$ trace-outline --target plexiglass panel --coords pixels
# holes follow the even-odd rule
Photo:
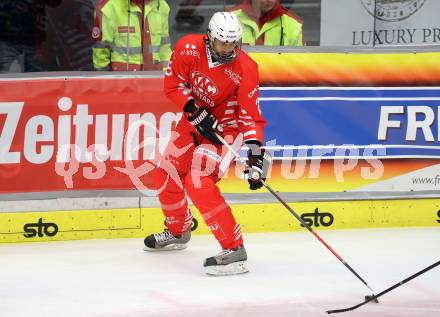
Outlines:
[[[346,47],[423,46],[440,44],[440,1],[418,0],[178,0],[171,1],[156,0],[12,0],[0,2],[0,73],[9,73],[55,71],[136,71],[149,70],[162,71],[166,66],[174,44],[180,38],[190,33],[205,33],[211,16],[214,12],[226,10],[236,12],[243,26],[243,44],[253,46],[293,47]]]

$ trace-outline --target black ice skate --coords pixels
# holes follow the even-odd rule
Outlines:
[[[147,251],[162,251],[181,250],[187,247],[187,243],[191,237],[191,231],[189,230],[179,237],[174,236],[171,232],[166,229],[165,228],[164,232],[147,236],[144,240],[145,247],[144,250]]]
[[[223,275],[232,275],[246,273],[249,271],[245,265],[245,261],[247,260],[247,254],[245,249],[243,245],[242,246],[232,249],[222,251],[215,256],[205,259],[204,264],[205,270],[208,275],[222,276]]]

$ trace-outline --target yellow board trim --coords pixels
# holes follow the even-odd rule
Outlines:
[[[22,212],[0,213],[0,242],[25,242],[69,240],[103,238],[142,238],[151,233],[155,233],[163,230],[164,224],[161,208],[133,208],[127,209],[34,212]],[[288,204],[315,229],[347,229],[370,228],[399,227],[426,227],[440,226],[440,201],[435,199],[420,199],[416,200],[382,200],[292,203]],[[237,204],[232,206],[234,214],[244,233],[265,232],[283,232],[305,230],[290,212],[277,202],[266,204]],[[209,232],[197,210],[193,211],[198,224],[194,234],[208,234]],[[54,236],[47,236],[54,233],[54,223],[59,231]],[[25,234],[34,236],[25,238]]]

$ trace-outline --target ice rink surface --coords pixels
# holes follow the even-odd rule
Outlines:
[[[325,310],[349,307],[363,301],[369,290],[309,232],[290,233],[245,234],[245,245],[248,251],[250,274],[224,277],[211,277],[204,274],[202,260],[220,251],[216,241],[210,235],[194,236],[187,250],[172,252],[144,252],[142,239],[96,240],[41,243],[0,244],[0,317],[26,316],[93,317],[193,316],[282,316],[299,317],[328,316]],[[381,229],[330,231],[321,231],[320,234],[365,280],[378,293],[422,269],[440,260],[440,228],[414,228],[410,229]],[[330,316],[389,317],[440,317],[440,270],[439,266],[381,297],[379,304],[368,303],[354,311]]]

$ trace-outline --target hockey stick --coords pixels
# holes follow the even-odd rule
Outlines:
[[[440,264],[440,261],[437,262],[422,270],[394,285],[390,287],[376,295],[371,297],[363,302],[360,303],[354,306],[348,308],[332,310],[327,311],[328,314],[345,312],[354,310],[355,309],[371,301],[376,299],[381,296],[398,287],[404,284],[418,276],[432,269]]]
[[[268,185],[265,181],[261,180],[262,184],[293,216],[310,232],[332,253],[336,256],[336,258],[358,278],[373,294],[365,297],[371,298],[375,297],[373,290],[361,276],[335,251],[317,234],[315,230],[308,225],[284,200]],[[241,163],[247,167],[246,160],[240,157],[239,153],[232,148],[220,135],[216,133],[216,135],[218,138],[228,149],[232,153],[239,159]]]

